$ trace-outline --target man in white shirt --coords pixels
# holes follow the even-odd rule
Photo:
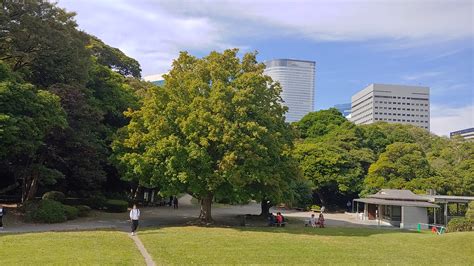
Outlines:
[[[131,228],[132,226],[132,230],[131,234],[132,236],[136,234],[135,233],[138,227],[140,215],[140,211],[137,207],[136,204],[134,204],[132,209],[130,212],[130,219],[132,223]]]
[[[5,213],[5,209],[2,204],[1,206],[0,204],[0,230],[4,229],[3,228],[3,216]]]

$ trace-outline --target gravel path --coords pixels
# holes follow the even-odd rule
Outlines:
[[[15,216],[7,214],[4,218],[5,229],[0,232],[17,233],[51,231],[93,230],[96,229],[113,229],[128,232],[130,231],[130,225],[128,213],[109,213],[93,211],[89,217],[81,218],[63,223],[57,224],[41,224],[23,223]],[[189,195],[185,195],[179,199],[179,209],[174,209],[168,206],[154,207],[147,207],[141,208],[141,214],[140,227],[173,226],[186,225],[196,221],[200,211],[198,205],[193,204]],[[257,215],[260,213],[260,204],[255,203],[251,203],[246,205],[228,205],[214,204],[212,210],[212,215],[217,225],[230,226],[241,226],[242,216],[246,214]],[[356,219],[354,215],[341,213],[333,214],[327,213],[325,216],[327,226],[342,227],[377,227],[375,221],[361,221]],[[286,217],[290,219],[290,226],[303,226],[305,220],[311,216],[311,212],[305,212],[273,208],[270,210],[275,213],[279,210]],[[247,226],[263,226],[266,222],[252,219],[247,219]]]

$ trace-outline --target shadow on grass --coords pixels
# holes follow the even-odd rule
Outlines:
[[[212,225],[208,226],[188,225],[183,226],[169,226],[155,227],[141,228],[139,235],[154,235],[167,234],[161,229],[174,228],[181,228],[192,227],[212,230],[213,229],[221,229],[234,230],[242,232],[271,233],[269,234],[290,234],[324,236],[361,237],[368,237],[374,235],[399,233],[416,234],[420,232],[414,231],[389,229],[367,228],[343,227],[332,227],[320,228],[288,226],[289,227],[248,227],[226,226]]]

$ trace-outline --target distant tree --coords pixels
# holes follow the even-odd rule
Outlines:
[[[295,156],[300,163],[303,173],[307,179],[312,181],[314,185],[314,190],[318,196],[322,204],[332,203],[332,197],[336,194],[349,195],[358,193],[362,188],[363,181],[366,173],[365,167],[370,164],[372,157],[370,150],[362,149],[347,149],[344,142],[307,142],[296,145]]]
[[[90,35],[90,41],[87,47],[91,50],[93,55],[97,58],[97,62],[102,65],[106,66],[122,75],[126,77],[129,76],[137,78],[141,78],[141,71],[140,64],[134,59],[127,56],[120,50],[116,48],[108,46],[96,37]]]
[[[409,189],[415,192],[424,192],[432,186],[434,174],[435,174],[429,163],[425,153],[419,144],[413,143],[401,143],[397,142],[389,145],[376,162],[370,166],[368,175],[364,182],[364,189],[363,194],[367,194],[374,193],[383,188],[405,189]]]
[[[335,108],[331,108],[327,110],[322,110],[310,113],[306,115],[299,121],[294,123],[294,125],[300,132],[302,138],[316,138],[321,137],[345,122],[348,120]]]
[[[113,146],[117,162],[123,173],[126,180],[138,180],[145,184],[159,184],[163,191],[182,191],[188,193],[201,201],[201,218],[205,221],[211,221],[211,205],[213,198],[248,199],[252,194],[249,187],[253,184],[268,184],[277,183],[276,188],[283,188],[278,184],[281,177],[279,165],[285,160],[284,152],[290,150],[292,145],[292,134],[289,126],[284,120],[285,109],[280,103],[281,88],[278,83],[273,83],[270,77],[263,75],[264,65],[256,62],[255,54],[245,54],[241,61],[237,56],[237,49],[222,52],[212,52],[206,57],[199,59],[184,52],[173,63],[170,73],[166,75],[164,87],[155,87],[150,90],[142,108],[134,111],[130,110],[127,114],[131,119],[129,125],[121,130]]]

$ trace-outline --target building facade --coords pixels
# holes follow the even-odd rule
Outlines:
[[[338,104],[334,105],[334,108],[338,109],[343,115],[345,117],[349,119],[351,116],[351,103],[346,103],[342,104]]]
[[[286,122],[293,122],[298,121],[305,115],[314,110],[315,77],[315,62],[311,61],[287,59],[274,59],[276,60],[264,61],[266,68],[264,73],[269,76],[275,81],[278,81],[282,87],[282,92],[281,96],[283,100],[283,104],[289,109],[286,115]]]
[[[468,128],[463,130],[455,131],[450,133],[450,138],[452,138],[456,136],[460,136],[466,140],[473,141],[474,141],[474,128]]]
[[[420,86],[395,85],[381,84],[372,84],[364,89],[352,96],[351,113],[351,121],[357,124],[369,124],[381,121],[389,123],[395,123],[408,124],[429,130],[430,128],[430,101],[429,88]]]

